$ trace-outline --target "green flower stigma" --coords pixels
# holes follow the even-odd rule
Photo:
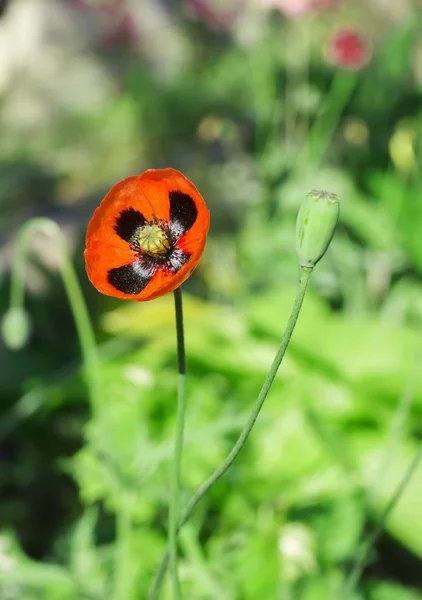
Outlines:
[[[154,223],[147,224],[141,230],[138,237],[137,244],[142,251],[152,257],[160,256],[164,256],[167,254],[171,247],[169,238],[160,226]]]

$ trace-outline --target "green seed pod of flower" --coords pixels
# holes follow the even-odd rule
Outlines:
[[[2,334],[5,345],[12,350],[19,350],[24,347],[29,337],[31,327],[29,318],[26,311],[21,308],[10,308],[5,314],[2,321]]]
[[[300,267],[312,269],[324,255],[332,239],[339,216],[339,203],[338,198],[335,194],[324,191],[311,191],[306,197],[300,208],[297,219],[296,230],[296,250]]]

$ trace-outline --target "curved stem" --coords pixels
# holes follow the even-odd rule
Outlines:
[[[198,489],[191,498],[182,514],[178,524],[177,531],[187,522],[196,506],[214,484],[230,467],[243,447],[249,436],[256,421],[273,382],[279,367],[282,361],[289,343],[301,309],[312,270],[301,268],[298,289],[291,313],[278,350],[260,392],[250,413],[247,422],[242,430],[236,443],[225,460],[203,484]],[[149,595],[149,600],[156,600],[168,563],[170,554],[168,548],[164,555]]]
[[[179,600],[181,597],[180,585],[178,576],[177,557],[177,538],[179,511],[180,495],[180,476],[183,445],[184,429],[186,406],[186,363],[184,339],[183,313],[182,294],[180,286],[174,292],[176,324],[178,367],[178,394],[177,405],[176,428],[174,446],[174,456],[171,470],[170,491],[169,520],[168,530],[170,559],[173,590],[173,598]]]
[[[34,231],[40,231],[55,241],[59,250],[61,259],[59,264],[60,272],[74,319],[83,358],[85,376],[88,387],[91,404],[91,409],[94,414],[98,412],[101,399],[101,389],[99,367],[99,362],[93,329],[85,302],[75,271],[69,256],[66,240],[57,223],[47,218],[36,218],[27,222],[19,231],[16,246],[16,256],[12,267],[11,282],[10,308],[23,308],[25,284],[25,269],[29,240]]]

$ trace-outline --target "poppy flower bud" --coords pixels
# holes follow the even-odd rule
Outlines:
[[[326,252],[333,236],[339,215],[339,201],[335,194],[324,191],[311,191],[306,197],[299,210],[296,227],[296,250],[300,266],[311,269],[316,265]]]
[[[24,347],[29,337],[31,327],[29,318],[26,312],[23,308],[10,308],[3,317],[2,324],[2,333],[5,344],[10,350],[19,350]]]

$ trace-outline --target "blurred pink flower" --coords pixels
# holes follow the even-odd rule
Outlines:
[[[322,10],[330,8],[339,2],[339,0],[260,0],[262,4],[279,9],[284,14],[289,17],[293,17],[302,15],[316,9]]]
[[[367,65],[371,59],[372,55],[372,46],[370,40],[357,30],[352,28],[343,28],[335,32],[328,41],[325,52],[327,60],[335,66],[348,70],[357,70],[361,69]]]

